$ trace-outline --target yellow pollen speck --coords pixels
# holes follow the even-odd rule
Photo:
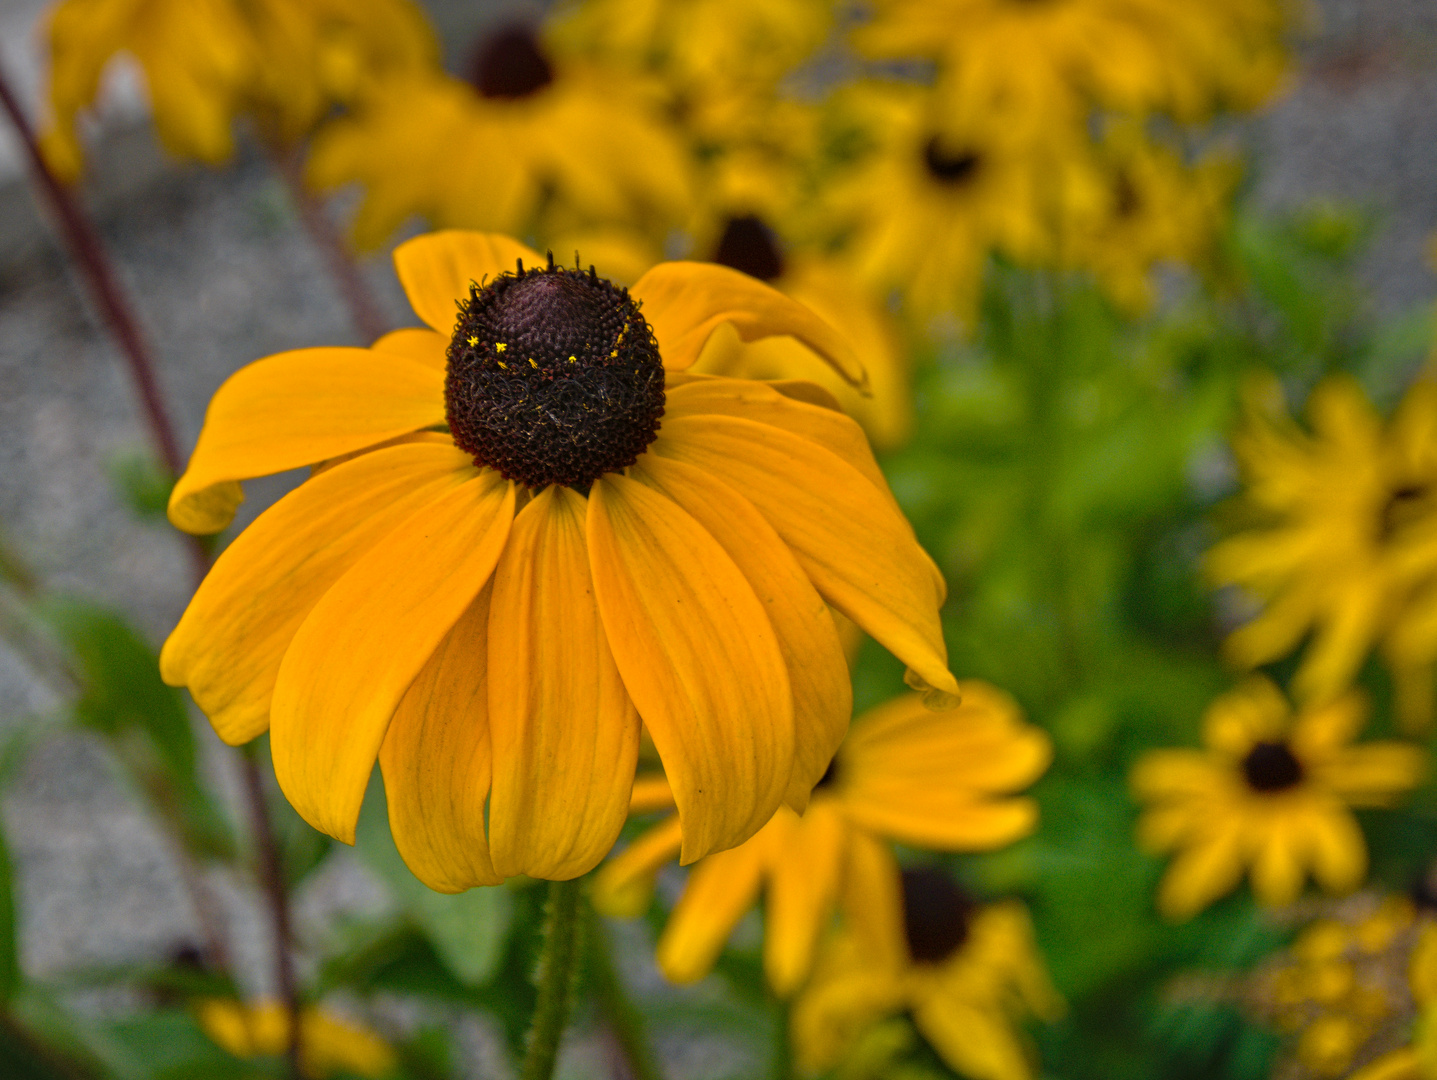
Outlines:
[[[570,363],[577,363],[576,358],[573,354],[568,359]]]
[[[501,342],[495,344],[495,351],[502,353],[507,349],[507,345]]]
[[[472,347],[477,347],[479,343],[478,337],[474,335],[470,335],[467,340],[468,344]]]
[[[618,357],[618,350],[616,349],[611,351],[610,356],[613,357]]]
[[[497,361],[500,368],[507,370],[507,365],[502,361]]]
[[[533,368],[537,369],[538,366],[534,358],[530,357],[528,361]]]

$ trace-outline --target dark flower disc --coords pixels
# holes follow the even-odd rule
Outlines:
[[[553,266],[552,256],[548,268],[519,268],[483,285],[471,284],[469,299],[460,302],[457,326],[447,353],[446,410],[452,439],[478,463],[536,490],[556,483],[584,490],[602,475],[632,465],[657,434],[665,402],[665,376],[656,341],[638,306],[624,290],[593,273]]]
[[[1250,787],[1257,791],[1266,793],[1280,791],[1296,785],[1303,779],[1303,766],[1284,742],[1257,742],[1242,762],[1244,776]]]
[[[936,134],[926,143],[923,153],[924,163],[931,177],[945,185],[956,186],[964,185],[972,180],[982,166],[982,157],[975,151],[967,147],[949,148],[944,146]]]
[[[784,264],[775,234],[763,220],[753,214],[729,218],[715,251],[712,261],[738,270],[765,282],[772,282],[783,274]]]
[[[941,963],[954,954],[967,940],[969,922],[977,907],[976,903],[959,888],[945,872],[932,866],[905,869],[902,873],[904,909],[904,928],[911,958],[918,963]]]
[[[481,40],[475,51],[472,63],[471,81],[484,97],[492,99],[520,99],[535,93],[547,86],[554,80],[552,67],[541,46],[533,27],[522,23],[504,25]]]

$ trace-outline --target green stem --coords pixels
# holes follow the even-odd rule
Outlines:
[[[790,1008],[787,1000],[779,1000],[773,1040],[773,1055],[770,1072],[772,1080],[792,1080],[793,1074],[792,1049],[790,1038]]]
[[[581,899],[581,879],[550,882],[539,972],[538,996],[528,1035],[525,1058],[521,1072],[521,1080],[551,1080],[561,1040],[567,1021],[578,957]]]
[[[588,927],[588,971],[593,990],[605,1019],[626,1060],[632,1080],[662,1080],[662,1075],[647,1037],[643,1018],[631,1000],[613,959],[611,942],[604,921],[596,914],[591,914]]]

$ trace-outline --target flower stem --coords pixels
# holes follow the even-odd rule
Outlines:
[[[240,755],[245,789],[257,846],[257,870],[271,915],[274,949],[274,962],[280,1000],[286,1010],[291,1037],[287,1053],[290,1077],[300,1078],[301,1040],[300,1008],[291,952],[292,932],[288,900],[279,853],[266,804],[262,776],[256,755],[255,742],[242,746]]]
[[[100,237],[72,192],[47,166],[34,132],[2,70],[0,73],[0,101],[24,147],[32,168],[49,203],[78,270],[90,288],[94,302],[125,357],[153,440],[168,473],[175,478],[183,472],[184,462],[174,428],[165,405],[150,350],[115,275]],[[209,563],[204,549],[196,539],[188,538],[188,549],[197,577],[202,577]]]
[[[568,1015],[579,951],[581,897],[581,878],[567,881],[552,881],[549,886],[539,974],[538,996],[527,1039],[526,1052],[521,1072],[521,1080],[551,1080]]]
[[[305,187],[297,153],[265,141],[266,147],[276,170],[281,177],[303,226],[322,255],[350,313],[352,324],[368,345],[385,333],[388,327],[378,302],[362,275],[343,236],[329,217],[319,199]]]
[[[588,924],[588,972],[599,1006],[628,1066],[630,1080],[662,1080],[662,1075],[648,1040],[643,1019],[629,996],[613,959],[611,940],[601,916],[591,912]]]

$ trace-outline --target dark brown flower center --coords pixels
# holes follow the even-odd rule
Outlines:
[[[924,162],[929,173],[933,178],[946,185],[960,186],[971,182],[981,168],[982,158],[974,149],[966,147],[950,148],[944,146],[939,136],[935,135],[926,144],[923,152]]]
[[[1406,526],[1423,516],[1432,512],[1431,491],[1429,487],[1421,484],[1408,484],[1393,490],[1381,510],[1379,526],[1379,539],[1384,542],[1390,540]]]
[[[1303,767],[1285,742],[1257,742],[1242,761],[1243,774],[1250,787],[1259,792],[1268,793],[1284,790],[1296,785],[1302,780],[1304,773]]]
[[[1136,186],[1126,170],[1119,170],[1114,183],[1114,208],[1116,216],[1122,219],[1131,219],[1141,210],[1142,201]]]
[[[945,872],[931,867],[920,867],[902,871],[904,902],[904,928],[910,955],[918,963],[940,963],[954,954],[966,942],[970,922],[977,909],[977,903],[959,888]]]
[[[836,755],[830,762],[822,776],[815,785],[814,791],[833,786],[838,782],[841,769]]]
[[[554,266],[551,255],[548,268],[523,268],[482,285],[471,283],[469,298],[460,302],[458,321],[447,353],[446,410],[452,439],[479,463],[535,490],[557,483],[584,490],[600,476],[632,465],[656,435],[665,404],[664,371],[655,339],[629,293],[594,273]]]
[[[776,236],[763,220],[752,214],[729,219],[715,251],[712,261],[738,270],[763,281],[770,282],[781,276],[784,268],[783,258],[779,249]]]
[[[483,38],[475,51],[472,63],[471,81],[484,97],[494,99],[519,99],[535,93],[554,81],[552,67],[542,49],[533,26],[521,23],[513,23],[502,27]]]

